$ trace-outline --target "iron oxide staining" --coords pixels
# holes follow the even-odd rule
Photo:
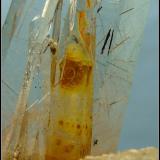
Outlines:
[[[71,121],[67,121],[59,120],[57,123],[60,129],[66,132],[69,132],[73,134],[74,136],[79,137],[83,135],[85,135],[89,137],[90,137],[91,133],[91,127],[90,129],[89,124],[82,124],[75,122]]]
[[[80,124],[77,124],[76,127],[77,132],[76,130],[76,132],[78,136],[80,136],[84,133],[82,132],[83,130]]]
[[[49,113],[47,125],[49,129],[51,122],[50,111]]]
[[[86,151],[84,146],[82,146],[80,152],[80,153],[83,158],[86,154]]]
[[[88,26],[87,14],[83,11],[78,13],[79,17],[79,30],[80,36],[71,35],[70,40],[64,49],[64,56],[59,66],[60,75],[59,80],[59,85],[60,84],[57,88],[58,93],[57,96],[61,97],[62,101],[59,105],[62,109],[60,112],[64,112],[64,114],[59,113],[59,110],[55,118],[55,126],[54,130],[56,131],[57,135],[52,135],[52,140],[48,142],[50,143],[50,147],[47,155],[53,155],[60,160],[77,160],[81,158],[80,153],[82,149],[83,155],[90,152],[91,134],[91,121],[88,117],[87,121],[83,115],[85,112],[85,116],[90,116],[89,110],[92,100],[90,95],[92,94],[92,87],[91,89],[92,84],[91,79],[93,78],[92,73],[93,63],[91,55],[94,50],[93,47],[94,42],[93,35],[87,30]],[[60,137],[62,142],[57,146],[55,140]],[[76,103],[80,100],[83,101],[80,103]],[[89,0],[88,6],[90,6],[90,0]],[[66,113],[66,106],[68,111]],[[65,100],[63,104],[63,99]],[[81,103],[85,104],[83,105],[83,107]],[[77,97],[77,100],[74,99]]]
[[[52,147],[48,149],[45,155],[45,159],[48,160],[54,160],[52,159],[61,160],[66,160],[74,158],[74,159],[76,158],[72,157],[76,153],[77,149],[76,147],[77,147],[72,140],[71,140],[67,138],[62,138],[62,137],[58,135],[54,135],[54,138],[52,135]]]
[[[65,145],[64,148],[64,152],[69,153],[74,149],[74,145],[70,144],[69,145]]]
[[[45,155],[45,159],[48,160],[59,160],[54,156]]]
[[[63,126],[64,123],[63,120],[61,120],[58,122],[60,126]]]
[[[80,146],[80,154],[83,159],[85,156],[90,154],[90,145],[86,145],[84,144]]]
[[[77,129],[80,129],[81,128],[80,124],[77,124]]]
[[[86,83],[87,83],[89,74],[91,69],[91,67],[87,66],[84,65],[79,62],[77,62],[70,60],[66,60],[66,63],[64,69],[62,78],[61,83],[62,86],[66,86],[71,87],[75,86],[80,85],[82,84],[85,78],[85,75],[87,75],[87,78]]]
[[[62,61],[60,64],[60,80],[61,78],[60,84],[62,88],[75,88],[79,87],[84,88],[89,82],[90,77],[92,70],[92,63],[89,56],[86,55],[86,51],[85,50],[78,42],[78,39],[74,36],[72,36],[72,40],[74,37],[74,41],[77,41],[77,42],[76,42],[69,44],[68,45],[65,50],[65,54],[66,56]]]
[[[63,143],[62,142],[61,139],[56,139],[56,145],[59,146]]]

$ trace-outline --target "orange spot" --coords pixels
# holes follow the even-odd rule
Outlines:
[[[56,141],[56,145],[60,145],[62,143],[60,139],[57,139]]]
[[[78,63],[72,60],[67,59],[64,70],[63,75],[61,82],[61,85],[64,86],[73,87],[81,84],[82,83],[86,73],[90,74],[89,73],[89,71],[87,70],[91,69],[89,70],[93,69],[89,66],[82,65],[80,62]]]
[[[74,147],[73,145],[67,145],[65,146],[64,147],[64,151],[68,153],[72,151]]]
[[[78,129],[80,129],[80,125],[78,123],[77,128]]]
[[[59,123],[59,125],[63,126],[64,123],[63,120],[61,120],[57,123]]]
[[[79,130],[78,135],[80,136],[82,134],[82,130]]]

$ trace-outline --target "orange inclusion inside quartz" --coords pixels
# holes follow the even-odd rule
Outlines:
[[[67,45],[65,51],[64,55],[65,55],[63,60],[60,66],[60,71],[61,73],[59,87],[57,95],[59,95],[62,99],[69,99],[69,104],[58,103],[60,108],[61,106],[62,111],[56,113],[54,124],[54,128],[53,135],[48,136],[48,145],[45,158],[47,160],[78,160],[86,155],[90,154],[92,133],[92,114],[91,110],[92,106],[92,100],[93,72],[92,74],[93,66],[92,56],[91,56],[95,49],[95,35],[88,31],[89,25],[86,14],[83,10],[78,13],[78,26],[80,37],[81,43],[76,43],[74,42]],[[73,95],[77,97],[77,96],[81,96],[82,102],[78,104],[74,99]],[[87,7],[90,8],[91,4],[90,0],[87,0]],[[68,113],[62,112],[67,108],[70,112]],[[67,134],[69,137],[73,137],[74,141],[66,137]],[[59,136],[55,131],[62,133]],[[77,109],[81,107],[83,109]],[[53,84],[50,85],[53,86]]]
[[[89,54],[93,54],[93,53],[95,46],[95,36],[91,33],[90,32],[92,31],[86,31],[91,29],[89,26],[89,24],[87,19],[86,12],[84,11],[79,11],[78,16],[78,21],[79,31],[83,41],[84,41],[85,47],[87,50]]]
[[[91,1],[89,0],[86,1],[87,7],[87,8],[91,8]]]
[[[85,49],[78,43],[73,42],[67,45],[65,51],[65,56],[62,62],[60,72],[61,70],[61,78],[59,86],[58,85],[58,90],[54,90],[63,102],[64,97],[68,99],[68,104],[61,102],[57,101],[57,102],[61,108],[61,111],[53,111],[56,112],[55,119],[53,125],[54,125],[53,134],[49,135],[47,138],[46,156],[45,157],[46,160],[77,160],[81,158],[90,153],[91,142],[92,130],[92,119],[90,119],[92,114],[91,110],[92,98],[92,67],[93,65],[91,60]],[[81,102],[75,101],[74,97],[72,98],[73,95],[77,97],[81,97],[82,98]],[[66,113],[62,111],[66,109],[70,111]],[[74,139],[70,139],[66,138],[66,135],[73,138]],[[60,136],[56,133],[61,132]],[[53,98],[56,100],[56,97]]]

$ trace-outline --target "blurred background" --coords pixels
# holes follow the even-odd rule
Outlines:
[[[159,54],[159,50],[158,41],[159,41],[158,32],[159,25],[158,6],[159,0],[150,0],[150,6],[149,13],[147,21],[145,28],[143,40],[136,68],[133,81],[133,84],[129,101],[128,109],[125,115],[124,124],[122,128],[121,136],[120,140],[119,149],[122,150],[128,148],[139,148],[147,146],[159,146],[158,141],[158,126],[159,110],[158,87],[159,89],[158,82],[159,73],[158,71],[159,57],[158,52]]]
[[[159,147],[158,140],[158,120],[159,116],[158,111],[158,82],[158,68],[159,60],[158,62],[159,57],[158,52],[159,48],[158,43],[158,27],[159,29],[158,22],[159,19],[158,14],[158,6],[159,0],[150,0],[151,2],[147,23],[145,29],[144,36],[140,52],[141,52],[137,64],[134,76],[133,84],[130,96],[128,108],[125,115],[124,123],[121,134],[119,146],[119,150],[122,150],[130,148],[139,148],[149,146],[154,146]],[[1,0],[2,6],[1,29],[7,14],[11,1],[12,0]]]

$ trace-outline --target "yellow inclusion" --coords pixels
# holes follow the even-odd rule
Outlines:
[[[87,48],[88,53],[93,55],[94,58],[95,44],[95,35],[94,33],[90,33],[94,31],[90,31],[90,32],[86,30],[91,30],[91,29],[89,25],[89,23],[87,19],[87,16],[85,11],[79,11],[78,14],[78,26],[81,38],[84,43],[86,50]]]
[[[53,103],[51,103],[51,110],[53,111],[51,115],[52,119],[51,125],[52,131],[48,134],[46,144],[46,153],[45,160],[77,160],[82,157],[90,153],[91,142],[92,130],[92,103],[93,87],[92,89],[93,81],[93,75],[92,71],[93,69],[93,65],[91,59],[89,55],[83,47],[78,43],[72,42],[66,46],[65,52],[65,56],[60,67],[61,72],[60,81],[59,85],[55,88],[52,94],[53,98]]]
[[[50,77],[51,87],[51,91],[53,91],[55,82],[56,68],[56,57],[53,55],[51,55],[51,65],[50,69],[51,67],[50,73]]]
[[[92,4],[91,0],[86,0],[86,4],[87,8],[91,8],[91,2]]]
[[[94,31],[87,29],[90,29],[88,18],[85,11],[77,11],[78,25],[78,29],[79,39],[76,41],[72,41],[68,43],[65,49],[64,57],[59,67],[60,71],[59,84],[55,87],[54,87],[54,77],[51,77],[52,81],[51,82],[51,88],[52,93],[53,101],[51,99],[51,122],[50,124],[51,128],[51,132],[47,135],[46,142],[46,153],[45,160],[78,160],[86,155],[90,154],[92,134],[92,116],[93,94],[93,72],[95,49],[95,35]],[[90,0],[86,0],[86,4],[88,8],[91,8],[91,4]],[[51,75],[51,76],[55,75],[54,71]],[[52,64],[54,69],[54,64]]]

